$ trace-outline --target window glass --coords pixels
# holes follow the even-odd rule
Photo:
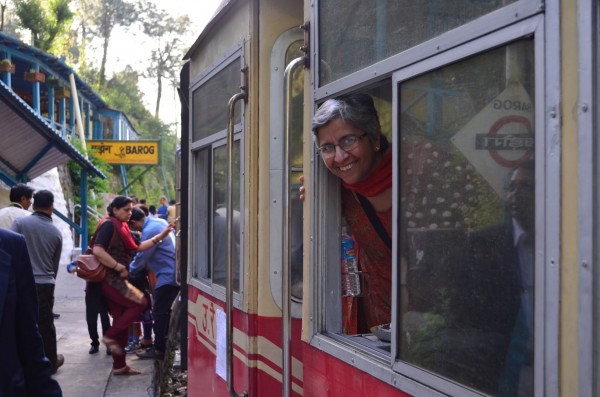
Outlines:
[[[228,248],[227,225],[227,205],[228,189],[227,185],[228,163],[228,146],[219,146],[213,150],[213,163],[212,184],[213,188],[212,211],[211,217],[212,221],[212,256],[212,273],[213,283],[226,287],[226,275]],[[234,291],[239,292],[240,278],[240,242],[241,238],[240,213],[240,140],[234,142],[233,201],[233,220],[232,225],[233,241],[233,275]]]
[[[535,206],[534,159],[534,52],[532,40],[523,40],[400,83],[399,88],[400,173],[399,178],[401,224],[400,229],[400,323],[399,342],[401,359],[491,395],[533,395],[533,355]]]
[[[517,0],[444,0],[422,1],[400,0],[320,0],[318,4],[319,10],[319,56],[321,60],[319,82],[321,86],[405,50],[511,3]]]
[[[192,137],[193,141],[205,138],[214,133],[221,131],[226,130],[228,123],[228,103],[230,98],[234,95],[239,92],[240,82],[240,63],[234,61],[223,69],[217,73],[193,92],[193,106]],[[240,123],[240,107],[236,105],[234,123]]]
[[[101,116],[102,119],[103,133],[102,139],[110,140],[115,139],[114,132],[114,122],[112,118],[108,116]]]
[[[194,260],[193,261],[194,266],[191,267],[192,277],[196,277],[205,279],[209,279],[208,260],[208,235],[207,231],[208,207],[208,193],[210,180],[207,173],[210,168],[210,157],[211,151],[209,147],[193,152],[192,157],[192,180],[196,182],[192,186],[192,202],[197,205],[190,206],[190,213],[193,220],[192,224],[201,226],[190,228],[191,240],[191,246]]]

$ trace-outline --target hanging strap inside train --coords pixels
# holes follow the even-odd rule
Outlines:
[[[377,215],[372,205],[367,198],[360,194],[355,192],[356,195],[362,207],[369,219],[372,225],[380,238],[391,251],[392,248],[391,239],[388,233],[383,224]]]

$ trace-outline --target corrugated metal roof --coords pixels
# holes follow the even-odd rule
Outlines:
[[[107,177],[78,151],[75,147],[48,124],[46,120],[32,110],[33,109],[0,80],[0,169],[16,180],[28,181],[59,165],[63,164],[70,160],[74,160],[84,168],[102,178]]]

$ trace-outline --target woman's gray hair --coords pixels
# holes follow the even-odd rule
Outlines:
[[[327,100],[319,107],[314,116],[312,124],[312,129],[315,135],[318,136],[318,129],[322,127],[334,119],[339,118],[368,134],[369,138],[373,141],[379,137],[381,133],[381,128],[377,112],[372,97],[365,94],[354,93]]]

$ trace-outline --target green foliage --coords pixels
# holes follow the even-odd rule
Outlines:
[[[168,125],[153,117],[143,104],[143,94],[139,91],[138,84],[139,74],[128,66],[124,71],[115,74],[107,83],[105,87],[98,88],[100,93],[109,106],[125,113],[134,127],[140,134],[140,139],[155,140],[160,140],[161,154],[161,162],[165,172],[164,178],[159,167],[154,167],[151,171],[147,172],[128,189],[130,194],[135,194],[141,198],[147,198],[149,204],[157,204],[160,196],[166,195],[163,179],[166,180],[170,197],[174,197],[175,185],[174,177],[175,169],[175,153],[178,143],[178,138],[170,129]],[[127,177],[130,182],[136,179],[147,168],[140,166],[128,167]],[[120,185],[120,181],[115,179],[112,186],[114,192],[121,192],[124,187]]]
[[[87,187],[89,192],[94,192],[94,195],[88,194],[87,198],[88,202],[88,206],[94,208],[102,213],[105,210],[102,208],[103,204],[100,194],[109,192],[110,188],[109,181],[88,173]],[[81,191],[81,166],[76,162],[72,160],[68,162],[68,167],[74,190],[73,201],[77,204],[81,204],[81,196],[77,193]],[[112,170],[111,166],[102,160],[90,154],[89,158],[90,162],[104,174],[109,176]],[[96,227],[97,223],[93,218],[88,218],[88,235],[92,235]],[[78,151],[83,152],[83,147],[81,141],[75,137],[71,139],[71,143]],[[80,213],[75,213],[75,222],[80,224]]]
[[[70,0],[52,0],[43,2],[40,0],[15,0],[15,6],[16,14],[20,21],[22,27],[30,30],[33,36],[34,46],[48,52],[60,36],[67,33],[74,16],[69,6]]]

